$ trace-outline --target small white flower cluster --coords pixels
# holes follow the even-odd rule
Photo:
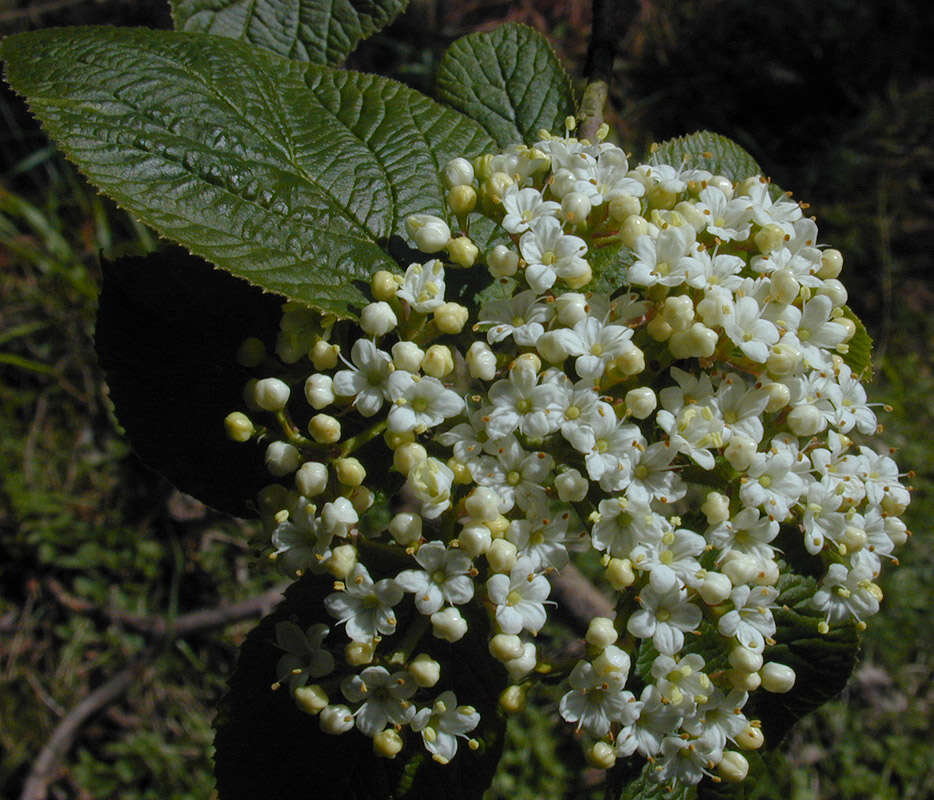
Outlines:
[[[876,432],[877,420],[846,357],[858,327],[845,307],[840,252],[817,245],[817,224],[759,175],[738,182],[689,166],[652,163],[631,167],[624,152],[612,144],[546,137],[534,146],[449,163],[443,171],[457,236],[441,218],[417,214],[406,221],[411,242],[432,258],[396,274],[377,272],[357,330],[344,323],[319,328],[308,353],[315,370],[304,382],[308,437],[301,433],[287,410],[291,386],[277,377],[248,385],[248,406],[275,414],[283,433],[267,445],[269,473],[295,482],[266,488],[259,501],[280,568],[289,575],[328,571],[337,581],[324,606],[348,638],[343,647],[325,643],[326,628],[281,624],[276,640],[285,651],[279,676],[328,734],[359,728],[383,756],[400,752],[404,727],[413,729],[438,761],[448,762],[480,718],[445,689],[439,663],[418,650],[425,635],[456,643],[467,632],[466,603],[488,611],[489,651],[519,684],[540,665],[535,637],[546,623],[550,574],[567,566],[571,552],[593,548],[602,554],[605,589],[616,597],[617,618],[594,618],[587,632],[587,655],[570,669],[560,716],[588,735],[588,757],[601,768],[637,753],[651,761],[659,781],[695,783],[716,768],[723,779],[743,780],[747,764],[738,750],[761,746],[759,724],[742,713],[750,691],[790,691],[796,677],[791,667],[766,660],[775,633],[781,546],[803,548],[824,575],[811,602],[828,624],[864,619],[878,610],[881,592],[874,579],[908,532],[899,518],[910,500],[892,458],[852,439]],[[387,486],[390,463],[410,504],[382,526],[362,525],[376,488]],[[490,275],[475,308],[448,300],[450,283],[463,287],[483,268]],[[692,646],[702,632],[718,637],[726,668],[713,669]],[[498,224],[501,238],[481,245],[468,235],[482,215]],[[230,435],[242,441],[261,434],[245,414],[228,416]],[[629,670],[637,652],[652,656],[650,676]],[[394,609],[410,603],[402,631]],[[294,312],[284,330],[296,341]],[[515,705],[518,694],[507,690],[503,705]],[[370,575],[378,553],[381,579]]]

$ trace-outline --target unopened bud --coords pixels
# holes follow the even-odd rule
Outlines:
[[[252,422],[247,415],[241,412],[232,412],[225,417],[225,428],[229,439],[238,442],[245,442],[251,439],[255,432],[255,428]]]

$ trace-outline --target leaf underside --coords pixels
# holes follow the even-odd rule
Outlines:
[[[176,29],[184,32],[205,33],[245,41],[287,58],[323,65],[338,65],[351,53],[359,42],[385,27],[406,8],[409,0],[172,0],[172,10]]]
[[[70,28],[9,36],[0,46],[10,84],[25,96],[53,139],[96,186],[157,231],[225,269],[257,285],[341,317],[351,317],[367,298],[354,282],[367,281],[375,270],[398,268],[386,250],[391,237],[403,237],[405,216],[419,211],[444,216],[444,194],[439,167],[457,155],[476,155],[494,144],[476,123],[393,81],[379,77],[294,62],[221,37],[136,29]]]
[[[569,78],[547,40],[533,29],[517,24],[505,24],[491,32],[471,34],[455,41],[446,52],[439,67],[436,86],[439,99],[479,122],[500,147],[537,140],[542,129],[552,132],[561,128],[566,117],[575,111],[573,92]]]

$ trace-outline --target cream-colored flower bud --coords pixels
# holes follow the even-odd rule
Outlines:
[[[431,615],[432,631],[435,637],[452,643],[461,639],[467,631],[467,622],[456,607],[448,607]]]
[[[391,351],[393,362],[393,366],[397,369],[415,373],[419,371],[424,354],[424,352],[416,343],[409,341],[399,341],[392,345]]]
[[[615,750],[612,745],[604,741],[597,741],[587,750],[586,755],[587,760],[590,765],[598,769],[607,770],[612,768],[616,762],[616,755]]]
[[[339,359],[340,349],[339,345],[330,343],[320,338],[313,344],[310,355],[313,365],[316,370],[322,371],[333,369],[337,364]]]
[[[468,466],[464,463],[452,456],[447,460],[446,464],[453,474],[453,484],[465,485],[473,483],[473,479],[472,474]]]
[[[254,396],[256,404],[263,410],[274,412],[284,409],[290,396],[290,386],[278,378],[266,378],[257,381],[254,388]]]
[[[886,514],[898,516],[904,513],[907,508],[907,502],[901,497],[896,496],[891,493],[884,493],[882,500],[882,509]]]
[[[352,666],[361,666],[372,663],[375,647],[372,642],[365,642],[351,641],[346,645],[344,650],[345,660]]]
[[[353,488],[349,494],[348,497],[355,511],[361,515],[374,505],[375,499],[374,493],[366,487],[361,485]]]
[[[581,266],[577,268],[577,271],[572,274],[565,273],[562,280],[567,287],[571,289],[578,289],[584,287],[592,281],[593,277],[592,269],[588,263],[583,262]]]
[[[449,260],[455,265],[465,268],[470,268],[475,264],[479,254],[479,248],[466,236],[459,236],[451,239],[447,246]]]
[[[787,235],[783,229],[778,225],[774,223],[770,223],[759,230],[754,234],[753,239],[760,252],[766,255],[783,246],[786,240]]]
[[[237,363],[245,367],[252,368],[257,366],[262,363],[266,356],[266,349],[264,343],[259,339],[255,337],[249,337],[240,344],[236,356]]]
[[[342,580],[348,577],[352,572],[357,563],[357,552],[355,547],[350,544],[343,544],[333,548],[330,555],[322,564],[332,576],[337,579]]]
[[[228,438],[236,442],[245,442],[250,440],[255,432],[255,428],[252,422],[247,415],[241,412],[232,412],[225,417],[225,427]]]
[[[502,691],[499,697],[499,705],[506,713],[518,713],[526,708],[526,688],[519,685],[511,685]]]
[[[645,356],[643,351],[638,347],[630,342],[630,346],[622,353],[613,360],[612,365],[613,369],[625,376],[633,376],[639,374],[645,370]]]
[[[554,173],[551,179],[550,191],[553,196],[560,199],[570,192],[573,191],[578,179],[576,175],[568,169],[562,168]]]
[[[735,193],[740,196],[749,196],[756,186],[760,184],[766,184],[767,180],[762,176],[757,175],[755,176],[750,176],[738,184],[735,188]]]
[[[328,484],[328,470],[325,464],[318,462],[305,462],[297,471],[295,477],[296,490],[303,496],[309,498],[317,496],[324,492]]]
[[[485,523],[494,539],[502,538],[509,529],[511,523],[509,519],[500,513],[494,520]]]
[[[371,293],[374,299],[378,301],[390,301],[396,294],[401,285],[402,277],[385,270],[379,270],[371,277]]]
[[[785,384],[775,382],[767,384],[763,387],[769,394],[769,399],[765,409],[766,413],[774,413],[787,406],[790,401],[790,390]]]
[[[720,562],[721,571],[730,579],[734,586],[751,583],[759,567],[759,560],[737,550],[729,550]]]
[[[450,374],[454,369],[454,358],[451,349],[445,345],[435,344],[430,346],[425,352],[421,364],[422,371],[429,376],[440,379]]]
[[[328,705],[319,713],[319,724],[322,731],[327,734],[332,735],[338,735],[353,729],[355,722],[355,717],[348,707],[344,705]]]
[[[885,518],[884,523],[885,532],[892,541],[895,546],[901,546],[906,542],[909,535],[907,527],[904,522],[896,517],[889,516]]]
[[[663,316],[657,315],[650,320],[645,329],[649,335],[654,341],[659,342],[667,341],[671,337],[673,330],[670,324],[664,320]]]
[[[367,335],[376,337],[384,335],[394,329],[398,323],[397,317],[389,304],[384,301],[376,301],[363,307],[360,318],[360,326]]]
[[[339,420],[332,416],[325,414],[316,414],[310,420],[308,424],[309,433],[316,442],[324,444],[332,444],[340,441],[341,435],[341,426]]]
[[[832,248],[823,250],[821,254],[821,266],[817,274],[819,278],[824,280],[838,278],[842,270],[844,259],[842,253],[838,250]]]
[[[532,374],[537,374],[541,369],[542,363],[539,357],[533,353],[523,353],[516,357],[510,365],[510,370],[530,370]]]
[[[538,662],[536,648],[534,644],[530,642],[523,643],[522,654],[515,658],[505,661],[504,664],[509,675],[510,680],[515,681],[520,680],[536,668]]]
[[[723,452],[726,459],[734,469],[740,472],[745,471],[752,463],[757,451],[757,446],[755,442],[745,435],[734,433]]]
[[[710,526],[718,525],[724,522],[730,518],[730,509],[729,498],[720,492],[710,491],[707,494],[704,502],[701,507],[701,511],[705,514],[707,521]]]
[[[741,645],[737,645],[729,653],[728,660],[731,666],[737,671],[747,673],[754,673],[759,671],[763,665],[763,656]]]
[[[737,745],[746,750],[755,750],[761,748],[764,742],[764,736],[760,728],[755,725],[749,725],[734,738]]]
[[[462,528],[457,538],[460,545],[460,549],[472,558],[476,558],[488,551],[492,543],[492,536],[488,526],[481,524],[470,524]]]
[[[493,657],[502,662],[517,658],[522,655],[523,644],[520,636],[500,633],[491,637],[489,644],[489,652]]]
[[[326,692],[320,685],[315,684],[298,687],[295,691],[294,695],[296,703],[300,710],[311,715],[316,715],[328,706],[329,700]]]
[[[437,684],[440,678],[441,670],[441,665],[427,654],[423,653],[416,656],[411,662],[408,667],[409,672],[418,686],[424,688],[429,688]]]
[[[404,748],[404,742],[401,735],[393,728],[387,728],[377,733],[373,738],[373,751],[376,756],[392,759]]]
[[[605,574],[608,581],[617,591],[621,591],[632,585],[635,581],[635,574],[632,568],[631,560],[627,559],[611,558],[606,567]]]
[[[751,673],[733,669],[726,672],[726,677],[732,687],[740,691],[747,692],[754,692],[761,684],[761,678],[759,674],[755,672]],[[739,743],[739,737],[737,737],[737,743]]]
[[[335,402],[335,395],[333,389],[333,381],[330,375],[319,373],[313,373],[306,380],[304,386],[304,392],[306,400],[313,409],[317,410],[321,410]]]
[[[792,303],[797,297],[800,291],[800,284],[790,269],[786,268],[782,268],[774,271],[771,275],[771,296],[776,302],[786,305]]]
[[[715,352],[719,337],[717,333],[712,329],[699,322],[695,322],[687,330],[674,332],[669,341],[669,349],[676,358],[709,358]]]
[[[654,412],[657,407],[657,398],[655,393],[649,386],[637,387],[627,392],[625,396],[625,406],[628,414],[637,419],[646,419]]]
[[[454,302],[445,302],[434,311],[434,322],[440,332],[447,334],[457,334],[462,330],[468,319],[469,315],[469,310],[464,306]]]
[[[815,294],[829,297],[834,308],[839,308],[846,304],[848,297],[848,293],[845,287],[839,280],[833,279],[825,279]]]
[[[511,176],[503,172],[494,172],[483,184],[482,190],[487,197],[494,203],[499,204],[506,193],[514,183],[514,181]]]
[[[449,187],[454,187],[463,185],[468,186],[473,183],[475,175],[474,168],[470,161],[460,156],[449,161],[445,166],[442,173],[445,185]]]
[[[354,487],[362,484],[366,476],[366,471],[361,462],[356,457],[345,457],[334,460],[333,464],[338,481],[345,486]]]
[[[637,240],[640,236],[649,234],[650,228],[650,224],[644,217],[634,214],[625,219],[621,225],[620,234],[620,238],[624,245],[632,249],[634,248]]]
[[[566,327],[572,327],[586,317],[588,312],[588,302],[585,294],[574,292],[566,292],[555,299],[553,307],[557,320]]]
[[[561,472],[555,477],[554,482],[559,498],[563,502],[580,502],[585,498],[589,489],[589,481],[576,468],[571,468]]]
[[[695,232],[699,233],[705,230],[708,223],[709,217],[705,215],[695,203],[688,201],[682,201],[677,203],[674,210],[690,225],[694,228]]]
[[[714,572],[707,572],[703,580],[698,588],[698,593],[706,604],[711,606],[715,606],[724,602],[729,598],[733,588],[733,585],[728,576],[722,573]]]
[[[693,302],[690,296],[686,295],[667,296],[662,305],[660,315],[671,327],[674,332],[687,330],[694,321],[695,311]]]
[[[426,253],[435,253],[445,249],[451,237],[450,229],[446,222],[439,217],[427,214],[414,214],[407,217],[405,223],[408,234],[414,241],[418,249]]]
[[[716,767],[719,774],[725,781],[733,783],[740,783],[747,777],[749,768],[748,761],[738,751],[724,751],[722,758]]]
[[[487,255],[487,265],[490,272],[494,277],[509,277],[515,274],[518,268],[519,256],[516,252],[504,245],[496,245]]]
[[[787,341],[780,341],[771,347],[766,364],[769,374],[775,377],[781,377],[791,375],[796,371],[802,359],[802,355],[799,349]]]
[[[541,335],[535,344],[538,351],[545,360],[551,364],[560,364],[565,361],[569,354],[561,338],[561,332],[557,331],[547,331]]]
[[[618,633],[612,619],[605,617],[594,617],[590,622],[585,637],[587,643],[601,650],[616,642],[618,638]]]
[[[814,405],[805,403],[793,407],[787,415],[786,422],[789,428],[795,435],[803,437],[813,436],[826,428],[827,422],[822,413]]]
[[[851,319],[845,316],[841,316],[834,319],[833,322],[839,325],[845,329],[846,333],[843,340],[844,344],[850,341],[856,333],[857,330],[855,322]]]
[[[486,342],[480,341],[474,341],[470,346],[466,355],[466,361],[469,374],[476,379],[486,381],[492,380],[496,374],[496,357],[492,350]]]
[[[296,471],[301,463],[301,455],[299,450],[292,444],[275,440],[267,446],[265,454],[265,464],[268,471],[276,477],[282,477]]]
[[[561,209],[567,222],[573,224],[585,222],[592,209],[592,204],[588,196],[576,191],[571,191],[564,195],[561,202]]]
[[[388,527],[390,534],[396,542],[404,547],[412,545],[421,538],[422,530],[422,520],[421,516],[411,512],[398,512],[391,520]]]
[[[488,564],[492,572],[499,573],[509,573],[515,564],[517,559],[517,549],[514,544],[505,539],[495,539],[492,543],[486,555]]]
[[[673,208],[678,199],[678,194],[666,188],[661,184],[655,184],[649,190],[646,195],[646,199],[650,208],[667,210]]]
[[[619,192],[611,195],[608,206],[609,213],[612,219],[617,222],[622,222],[631,216],[638,216],[641,211],[641,204],[638,198],[632,195],[625,193]]]
[[[763,688],[767,691],[774,693],[785,693],[791,690],[795,684],[796,676],[795,672],[791,667],[775,662],[768,662],[761,667],[760,674]]]
[[[457,217],[464,217],[472,212],[476,208],[478,198],[477,193],[473,186],[462,184],[451,188],[447,195],[448,206]]]
[[[411,470],[418,464],[426,460],[428,456],[426,448],[418,442],[411,442],[402,445],[394,450],[393,457],[393,467],[398,471],[404,475],[408,475]]]
[[[483,522],[491,521],[499,517],[499,497],[496,491],[489,487],[478,486],[466,497],[464,502],[466,511],[473,519]]]
[[[398,432],[386,431],[383,435],[383,439],[389,449],[394,450],[405,444],[415,441],[416,436],[414,431],[406,431]]]
[[[733,182],[728,177],[721,175],[714,175],[706,181],[707,186],[718,189],[725,195],[728,200],[732,199],[734,192]]]

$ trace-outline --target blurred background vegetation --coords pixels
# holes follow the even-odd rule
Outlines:
[[[214,793],[211,768],[212,712],[251,620],[179,637],[159,635],[143,624],[258,596],[276,584],[250,523],[225,517],[180,494],[137,461],[112,417],[92,344],[100,254],[154,248],[154,236],[92,191],[42,136],[19,101],[5,90],[0,99],[0,717],[0,797],[19,798],[39,753],[67,712],[123,674],[129,688],[77,732],[49,787],[50,798],[207,799]],[[753,154],[777,183],[811,205],[825,241],[844,251],[850,302],[876,339],[876,375],[870,394],[895,410],[880,415],[901,467],[915,469],[909,524],[915,534],[882,581],[888,599],[866,634],[860,663],[845,693],[797,728],[782,745],[772,783],[755,787],[762,798],[908,800],[934,797],[930,736],[934,723],[934,669],[929,611],[934,602],[931,428],[934,399],[931,255],[934,251],[934,76],[931,57],[934,25],[926,0],[747,2],[743,0],[640,0],[621,37],[613,88],[615,130],[622,144],[639,156],[648,143],[705,127],[733,137]],[[571,71],[585,63],[591,5],[583,0],[414,0],[408,14],[353,55],[349,66],[390,75],[428,92],[441,52],[455,37],[508,20],[524,21],[549,35]],[[562,754],[577,748],[543,713],[530,712],[511,723],[509,748],[489,798],[599,797],[599,774],[570,770]],[[1,0],[0,34],[50,25],[93,24],[171,26],[163,0]]]

